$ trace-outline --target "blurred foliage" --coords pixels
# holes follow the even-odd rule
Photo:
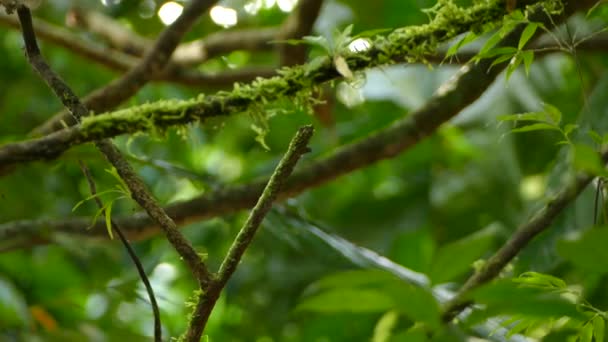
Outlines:
[[[311,228],[305,221],[285,221],[280,211],[270,215],[217,304],[206,331],[211,341],[339,341],[464,341],[467,334],[481,335],[473,326],[440,328],[438,289],[456,290],[478,261],[490,255],[563,181],[572,175],[570,147],[556,144],[564,137],[554,130],[513,133],[524,124],[500,121],[502,115],[543,111],[545,103],[560,109],[560,125],[578,124],[571,137],[575,144],[593,144],[589,130],[602,138],[607,132],[608,59],[602,54],[552,54],[536,57],[527,74],[520,66],[507,81],[501,77],[482,98],[430,137],[403,154],[352,173],[298,196],[291,203],[322,224],[326,236]],[[172,130],[163,139],[143,135],[115,138],[161,203],[166,204],[198,196],[215,187],[242,183],[270,173],[298,125],[313,121],[318,127],[308,160],[330,154],[341,145],[358,140],[419,108],[457,68],[453,66],[396,65],[366,72],[364,86],[347,89],[330,101],[333,125],[323,125],[307,113],[294,111],[271,118],[266,150],[256,142],[250,116],[211,119],[203,125],[190,125],[182,135]],[[150,341],[153,320],[147,298],[130,260],[117,240],[91,240],[57,234],[53,244],[6,252],[0,255],[0,341]],[[600,337],[604,322],[600,310],[608,307],[607,227],[594,224],[594,189],[589,189],[555,221],[551,230],[533,241],[510,266],[504,277],[531,271],[553,275],[579,291],[598,315],[584,316],[571,301],[506,279],[479,290],[472,297],[488,306],[472,319],[474,323],[505,313],[527,320],[517,328],[504,324],[514,333],[529,333],[543,341],[589,340]],[[91,146],[79,146],[57,161],[28,164],[0,180],[0,221],[94,216],[96,209],[89,200],[72,213],[73,207],[90,194],[76,160],[87,160],[101,191],[113,188],[117,181],[105,171],[109,165]],[[59,103],[26,64],[18,31],[0,29],[0,143],[27,138],[27,132],[61,108]],[[185,330],[189,308],[184,306],[195,286],[186,268],[161,235],[133,244],[147,271],[159,300],[165,336],[177,336]],[[434,5],[432,0],[326,1],[313,33],[326,36],[352,23],[355,32],[424,23],[428,16],[420,10]],[[54,1],[46,1],[35,15],[62,26],[67,9],[75,5],[108,15],[145,37],[154,38],[164,26],[154,13],[164,1]],[[49,43],[41,42],[43,52],[55,70],[82,96],[119,75]],[[210,267],[216,269],[247,213],[241,213],[190,224],[182,230],[198,249],[208,254]],[[238,28],[277,26],[288,16],[274,1],[225,0],[221,4],[238,10]],[[197,95],[200,89],[153,82],[124,105],[169,98],[187,98]],[[278,64],[275,54],[242,52],[208,61],[200,69],[217,72],[228,69],[228,61],[238,61],[243,65]],[[608,17],[607,7],[601,6],[588,17],[575,17],[576,31],[585,36],[600,29]],[[186,37],[188,41],[224,29],[205,16]],[[404,267],[427,276],[430,287],[415,286],[398,276]],[[138,210],[130,200],[116,201],[112,213],[126,216]],[[578,166],[595,172],[596,160],[579,150]],[[248,3],[263,4],[255,15],[244,10]],[[605,211],[604,196],[600,196],[600,212]],[[563,317],[571,317],[570,324],[558,324]],[[388,267],[381,255],[395,262]],[[501,339],[487,331],[485,338]],[[456,1],[465,6],[475,1]]]

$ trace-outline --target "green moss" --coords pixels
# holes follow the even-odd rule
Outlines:
[[[339,78],[340,74],[335,70],[331,57],[327,56],[312,61],[306,65],[280,69],[277,76],[265,79],[259,78],[248,84],[235,84],[231,92],[222,91],[208,96],[203,95],[184,101],[164,100],[133,107],[84,119],[81,127],[83,135],[106,136],[143,131],[162,133],[167,127],[203,120],[210,117],[228,115],[247,111],[259,120],[267,120],[270,112],[268,104],[276,104],[278,100],[287,99],[301,108],[309,110],[314,103],[313,88],[319,84]],[[506,13],[505,0],[479,0],[473,6],[466,8],[459,7],[451,0],[439,0],[435,6],[427,11],[431,19],[428,24],[400,28],[387,35],[374,38],[370,50],[360,53],[341,52],[349,68],[355,72],[373,67],[395,63],[404,60],[411,61],[424,61],[424,56],[434,53],[439,44],[449,40],[464,32],[471,31],[478,33],[484,32],[501,23]],[[544,6],[556,11],[559,6],[559,0],[548,0]],[[261,127],[268,126],[264,124],[257,124]]]

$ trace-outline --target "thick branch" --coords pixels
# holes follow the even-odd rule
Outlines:
[[[84,100],[85,105],[90,111],[101,112],[111,108],[132,96],[151,79],[151,75],[159,74],[168,62],[172,53],[183,36],[197,20],[201,14],[210,8],[216,2],[213,0],[193,1],[188,4],[179,18],[162,32],[152,48],[147,52],[141,62],[120,78],[103,87],[96,90],[87,96]],[[35,130],[35,134],[43,134],[54,131],[63,127],[63,123],[74,124],[74,120],[70,120],[64,113],[60,113]]]
[[[335,70],[332,59],[328,57],[316,67],[300,66],[284,69],[279,76],[268,79],[260,79],[248,85],[242,85],[230,93],[222,92],[209,96],[179,102],[162,101],[89,118],[82,124],[41,138],[19,143],[7,144],[0,148],[0,164],[5,166],[31,160],[53,158],[73,145],[121,134],[160,128],[197,121],[203,121],[208,117],[228,115],[248,110],[252,106],[286,97],[295,96],[301,91],[305,91],[318,84],[341,77],[339,73]],[[414,29],[409,28],[399,29],[387,36],[377,37],[370,49],[362,53],[346,55],[345,59],[351,70],[355,71],[386,64],[395,59],[402,59],[412,55],[412,51],[420,51],[420,46],[428,46],[427,54],[434,50],[439,42],[446,41],[461,33],[472,29],[477,30],[485,25],[498,22],[504,14],[504,8],[498,3],[476,5],[470,9],[454,13],[448,19],[441,11],[432,22]]]
[[[115,168],[128,187],[132,198],[155,220],[164,231],[169,241],[184,260],[202,287],[206,285],[211,277],[201,259],[187,239],[183,237],[172,220],[156,202],[147,190],[145,186],[119,151],[109,140],[101,140],[94,143]],[[45,61],[40,53],[33,27],[31,14],[28,8],[24,6],[19,6],[17,11],[23,34],[28,59],[34,68],[71,113],[76,121],[80,121],[88,113],[87,109],[67,84],[59,78]],[[202,14],[202,11],[198,11],[200,3],[205,1],[194,1],[184,12],[182,16],[194,16]]]
[[[391,158],[408,149],[435,130],[438,126],[447,121],[479,97],[494,80],[505,65],[497,65],[489,69],[492,61],[486,60],[474,65],[463,67],[460,72],[444,84],[440,89],[423,107],[383,129],[360,141],[344,146],[331,155],[297,171],[290,178],[279,198],[284,199],[294,196],[310,188],[323,184],[336,178],[384,159]],[[218,190],[186,202],[171,205],[166,208],[168,214],[181,224],[184,224],[205,218],[221,215],[252,207],[267,181],[261,180],[248,184]],[[86,231],[89,220],[82,218],[52,222],[44,220],[15,222],[0,225],[0,240],[15,239],[21,236],[44,236],[43,232],[59,231],[77,234],[103,234],[103,226]],[[118,221],[124,229],[130,233],[130,238],[143,238],[157,231],[155,225],[142,214],[136,214]],[[517,44],[520,30],[507,36],[503,44]]]

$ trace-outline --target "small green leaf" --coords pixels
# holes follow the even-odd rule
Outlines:
[[[467,34],[460,40],[449,48],[446,53],[446,57],[449,57],[455,55],[461,47],[473,41],[478,38],[478,35],[473,32],[470,32]]]
[[[561,121],[562,115],[561,111],[556,107],[548,103],[543,103],[543,107],[548,116],[554,124],[559,125]]]
[[[502,36],[497,32],[491,36],[485,43],[480,50],[477,56],[476,55],[476,60],[483,59],[481,58],[486,58],[485,55],[501,40]]]
[[[106,226],[110,239],[113,239],[113,233],[111,219],[111,214],[112,208],[114,201],[110,201],[106,207],[105,210],[105,220]]]
[[[543,130],[553,130],[560,131],[559,127],[553,125],[548,123],[536,123],[524,126],[513,129],[511,132],[516,133],[527,132]]]
[[[538,24],[534,22],[530,22],[526,27],[522,33],[518,44],[518,49],[521,51],[528,41],[532,38],[536,31],[538,27]]]
[[[591,129],[588,133],[588,134],[594,141],[596,143],[599,145],[602,145],[603,141],[603,138],[596,132],[592,130]]]
[[[534,59],[534,53],[532,50],[528,50],[526,51],[522,51],[521,54],[524,64],[526,76],[528,76],[530,71],[530,69]]]
[[[562,290],[567,288],[566,283],[561,279],[551,275],[535,272],[530,271],[522,274],[517,278],[513,279],[514,282],[524,286],[534,287],[548,289],[558,289]]]
[[[332,49],[326,37],[321,36],[305,36],[301,39],[305,42],[313,46],[317,46],[323,48],[328,54],[332,54]]]
[[[510,77],[514,71],[518,68],[522,61],[522,58],[520,54],[516,54],[510,61],[508,67],[507,65],[506,73],[505,77],[507,81],[511,78]]]
[[[502,115],[498,117],[499,122],[500,121],[535,121],[546,122],[546,114],[543,112],[528,112],[524,113],[506,115]]]
[[[599,315],[596,315],[593,319],[592,321],[593,325],[593,332],[595,339],[595,341],[599,342],[603,342],[605,337],[605,322],[604,318]]]
[[[569,138],[569,136],[573,131],[579,127],[577,124],[567,124],[564,128],[564,134],[566,138]]]

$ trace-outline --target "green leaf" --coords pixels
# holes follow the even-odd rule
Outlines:
[[[516,133],[527,132],[543,130],[551,130],[560,131],[559,127],[556,126],[548,123],[535,123],[533,124],[532,124],[516,128],[511,130],[511,132]]]
[[[397,309],[398,309],[414,321],[423,322],[434,329],[438,329],[441,325],[439,305],[429,290],[418,287],[410,284],[403,283],[396,286],[387,286],[385,289],[386,292],[391,294]]]
[[[522,57],[524,64],[526,76],[529,76],[529,72],[534,59],[534,52],[530,50],[526,50],[528,51],[523,51],[520,53]]]
[[[596,175],[600,176],[604,176],[608,175],[608,173],[605,169],[602,161],[599,154],[595,149],[588,145],[576,144],[573,149],[574,155],[574,167],[578,170],[590,173]]]
[[[530,22],[525,28],[520,37],[518,45],[518,49],[521,50],[533,36],[538,28],[538,24],[533,22]]]
[[[372,342],[389,342],[391,338],[393,330],[398,322],[399,316],[398,312],[396,310],[392,310],[385,313],[378,321],[375,326],[373,335]]]
[[[393,275],[385,271],[377,269],[364,269],[362,270],[356,270],[340,272],[328,275],[313,283],[310,287],[315,290],[321,290],[334,288],[338,288],[346,286],[353,287],[362,287],[366,286],[371,287],[379,287],[386,283],[393,282],[401,283],[401,281]]]
[[[325,50],[328,54],[332,54],[333,51],[326,37],[320,36],[305,36],[301,39],[310,45],[320,47]]]
[[[514,282],[521,285],[540,288],[549,289],[558,289],[562,290],[567,288],[566,283],[562,279],[546,274],[535,272],[530,271],[522,274],[517,278],[513,279]]]
[[[109,193],[125,193],[122,191],[114,189],[109,189],[111,190],[106,190],[89,196],[75,204],[73,208],[72,207],[72,212],[76,211],[82,204],[90,200],[102,195]]]
[[[566,138],[569,138],[569,136],[573,131],[579,127],[577,124],[567,124],[564,128],[564,134]]]
[[[605,322],[604,318],[599,315],[597,315],[592,319],[593,327],[593,334],[595,338],[595,341],[599,342],[603,342],[605,338]]]
[[[469,32],[460,40],[456,43],[451,46],[447,51],[445,56],[448,57],[455,55],[461,47],[473,41],[478,38],[478,35],[473,32]]]
[[[522,61],[522,58],[520,54],[516,54],[511,60],[508,65],[506,70],[506,74],[505,77],[507,81],[509,80],[513,72],[518,68]]]
[[[349,312],[358,313],[374,313],[385,312],[395,307],[391,297],[381,290],[369,289],[336,288],[305,299],[296,307],[296,311],[301,311],[325,313]]]
[[[579,341],[582,342],[592,342],[593,334],[593,325],[589,323],[586,323],[582,328],[579,333]]]
[[[105,220],[106,226],[110,239],[113,239],[113,233],[111,219],[111,213],[114,201],[110,201],[106,206],[105,213]]]
[[[499,122],[500,121],[535,121],[546,122],[546,118],[547,118],[546,114],[543,112],[528,112],[524,113],[515,114],[507,115],[502,115],[498,117]]]
[[[556,107],[548,103],[543,103],[543,107],[545,112],[551,120],[555,125],[559,125],[561,122],[562,114],[560,110]]]
[[[479,60],[483,58],[486,58],[487,53],[502,39],[500,32],[496,32],[486,41],[475,58],[477,60]]]
[[[599,274],[604,274],[608,273],[608,248],[605,247],[608,245],[608,227],[596,227],[586,231],[582,236],[575,240],[562,240],[557,242],[557,251],[559,255],[579,268],[588,273]]]
[[[558,318],[564,316],[571,317],[577,319],[584,319],[585,317],[582,313],[578,311],[576,304],[570,302],[554,291],[549,292],[543,289],[528,287],[523,287],[509,279],[503,279],[482,286],[472,291],[469,297],[477,303],[487,306],[484,311],[477,314],[470,319],[478,320],[501,315],[518,315],[529,318]]]
[[[494,226],[488,226],[488,227],[461,239],[442,246],[437,252],[434,258],[429,276],[435,284],[452,280],[456,277],[465,273],[471,270],[473,262],[481,258],[489,249],[492,245],[498,229]]]
[[[599,145],[602,145],[603,143],[603,139],[596,131],[592,130],[591,129],[588,133],[588,134],[594,141],[596,143]]]

